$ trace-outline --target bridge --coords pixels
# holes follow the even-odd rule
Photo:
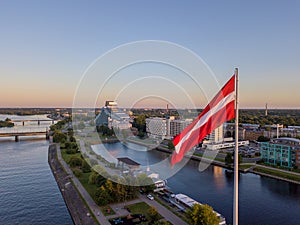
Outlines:
[[[49,132],[47,128],[43,129],[44,128],[30,128],[26,129],[14,128],[7,128],[3,129],[0,129],[0,137],[15,137],[15,141],[18,142],[20,136],[36,136],[45,135],[46,139],[49,139]]]
[[[11,122],[22,122],[22,125],[25,126],[25,122],[37,122],[38,125],[40,125],[40,122],[46,122],[44,121],[51,122],[53,125],[56,120],[50,119],[26,119],[28,120],[21,119],[12,119]]]

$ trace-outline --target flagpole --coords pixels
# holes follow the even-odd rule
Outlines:
[[[238,225],[238,130],[239,120],[238,95],[238,68],[235,68],[235,141],[234,160],[234,187],[233,206],[233,225]]]

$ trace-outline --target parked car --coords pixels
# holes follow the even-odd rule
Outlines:
[[[113,220],[114,224],[118,224],[123,223],[123,220],[120,218],[116,219]]]
[[[148,194],[147,197],[148,199],[153,200],[154,200],[154,197],[150,194]]]

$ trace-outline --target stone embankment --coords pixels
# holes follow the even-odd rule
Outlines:
[[[73,221],[75,225],[94,225],[96,224],[92,217],[88,216],[89,215],[89,211],[81,197],[71,181],[69,176],[64,170],[57,158],[57,148],[56,144],[50,144],[48,151],[48,162],[58,185],[71,216]]]

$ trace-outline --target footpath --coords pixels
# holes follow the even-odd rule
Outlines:
[[[82,199],[74,186],[68,173],[66,173],[60,162],[57,159],[57,144],[50,144],[48,152],[48,162],[50,166],[57,183],[62,194],[67,207],[71,215],[71,217],[75,225],[96,225],[95,221],[89,215],[88,217],[89,210]]]

